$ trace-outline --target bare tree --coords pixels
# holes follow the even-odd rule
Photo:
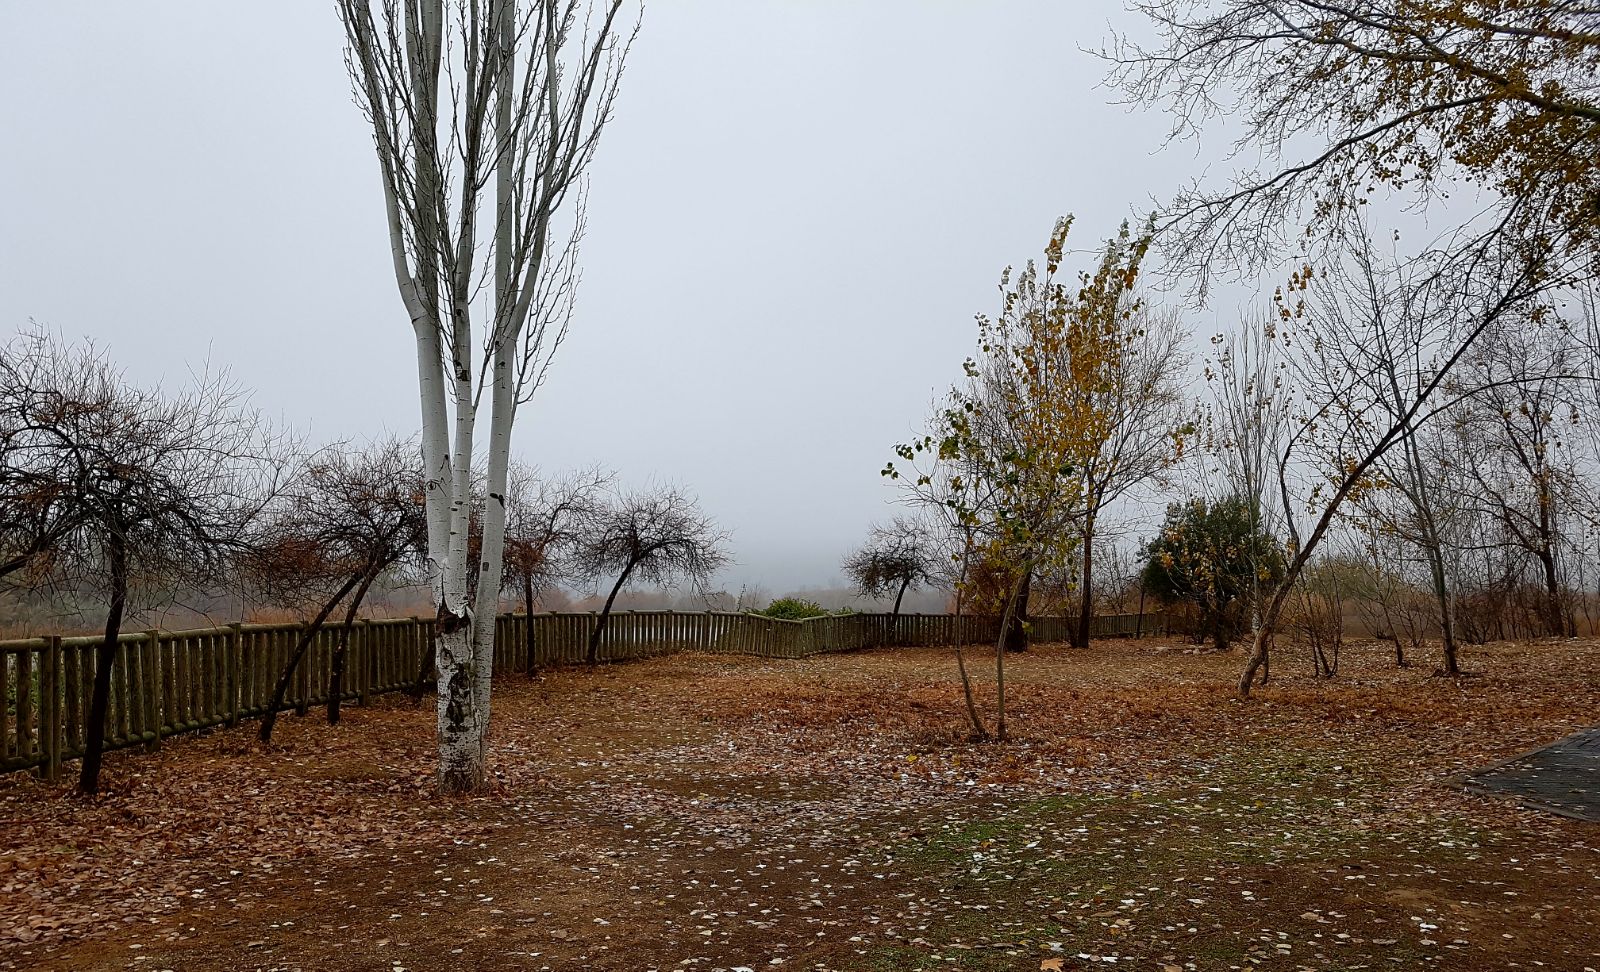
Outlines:
[[[1405,448],[1424,424],[1466,395],[1455,382],[1457,368],[1483,333],[1509,318],[1538,319],[1551,275],[1545,263],[1560,256],[1529,253],[1513,243],[1495,259],[1461,263],[1448,247],[1412,258],[1378,259],[1358,222],[1352,232],[1357,258],[1321,275],[1333,282],[1315,292],[1310,268],[1296,273],[1279,299],[1285,320],[1305,322],[1307,332],[1293,343],[1301,354],[1296,366],[1308,412],[1284,445],[1278,461],[1279,490],[1291,552],[1283,579],[1267,596],[1252,652],[1241,674],[1238,692],[1247,697],[1255,677],[1266,663],[1272,634],[1296,580],[1334,523],[1350,494],[1371,487],[1379,463],[1396,447]],[[1314,484],[1304,499],[1312,520],[1305,530],[1298,524],[1291,492],[1291,460],[1314,439],[1325,479]],[[1378,397],[1351,377],[1366,375],[1371,353],[1391,356],[1404,373]],[[1398,355],[1408,340],[1420,349]],[[1371,295],[1376,285],[1385,294],[1375,302]],[[1384,313],[1369,312],[1379,302]]]
[[[350,631],[371,585],[385,572],[405,560],[420,558],[427,537],[422,478],[415,442],[390,439],[357,450],[335,445],[314,456],[296,483],[263,518],[245,561],[250,575],[260,587],[282,599],[310,599],[318,606],[315,615],[304,627],[277,680],[258,734],[261,742],[269,742],[290,685],[309,648],[333,612],[344,602],[346,610],[333,653],[328,690],[328,721],[338,723]]]
[[[185,586],[212,587],[226,575],[245,529],[276,486],[275,443],[227,375],[203,372],[189,391],[175,397],[130,386],[93,346],[70,346],[38,330],[23,334],[0,354],[0,412],[6,416],[3,481],[49,494],[49,510],[42,515],[51,528],[31,536],[48,543],[29,558],[29,581],[77,591],[93,590],[105,596],[104,640],[98,648],[79,787],[85,794],[98,791],[113,670],[118,660],[118,639],[131,602]],[[25,507],[40,502],[39,495],[7,495],[5,505]]]
[[[1410,667],[1405,652],[1407,644],[1416,649],[1421,641],[1419,626],[1414,619],[1412,586],[1404,575],[1401,564],[1390,543],[1383,538],[1381,524],[1365,518],[1344,537],[1346,561],[1361,568],[1355,579],[1354,598],[1358,614],[1375,640],[1393,642],[1397,669]]]
[[[1081,464],[1083,508],[1081,519],[1081,548],[1078,552],[1081,580],[1078,589],[1077,623],[1070,636],[1075,647],[1087,648],[1095,601],[1096,545],[1105,511],[1131,492],[1169,469],[1180,453],[1180,443],[1185,431],[1184,398],[1178,379],[1189,359],[1182,348],[1187,336],[1175,311],[1158,311],[1140,304],[1131,313],[1110,315],[1111,344],[1097,380],[1077,382],[1067,394],[1082,395],[1105,420],[1095,425],[1093,438]]]
[[[844,559],[842,569],[862,596],[874,598],[894,597],[890,626],[892,641],[898,628],[898,618],[904,594],[930,582],[937,576],[940,560],[935,541],[927,524],[911,518],[897,517],[888,524],[872,527],[867,543]]]
[[[1212,337],[1213,356],[1206,361],[1204,373],[1210,393],[1209,405],[1201,414],[1204,438],[1224,486],[1223,494],[1245,501],[1253,532],[1276,535],[1281,516],[1275,487],[1278,458],[1291,430],[1294,398],[1284,379],[1287,367],[1277,337],[1278,322],[1275,315],[1246,322],[1238,332]],[[1251,581],[1248,595],[1251,633],[1260,629],[1261,599],[1259,575]]]
[[[108,408],[119,398],[120,377],[101,351],[89,343],[75,348],[64,347],[49,331],[36,325],[15,336],[0,352],[0,579],[24,570],[42,577],[49,574],[51,555],[84,516],[85,470],[69,441],[56,431],[56,426],[71,419],[73,410]]]
[[[439,782],[443,791],[474,791],[484,778],[496,608],[500,593],[510,439],[517,407],[531,399],[567,329],[577,281],[576,248],[583,229],[580,182],[612,111],[631,35],[620,17],[622,0],[545,0],[448,3],[443,0],[339,0],[355,97],[373,128],[396,281],[416,342],[428,519],[428,576],[437,607]],[[486,396],[490,413],[482,541],[475,571],[467,561],[477,415]],[[576,201],[578,214],[562,232],[556,219]]]
[[[1409,635],[1421,629],[1439,633],[1445,674],[1454,674],[1457,668],[1458,628],[1458,559],[1467,525],[1463,510],[1466,494],[1460,487],[1461,462],[1452,448],[1456,443],[1441,419],[1416,431],[1376,463],[1369,487],[1355,490],[1341,517],[1355,525],[1366,546],[1395,573],[1392,581],[1365,585],[1381,599],[1386,619],[1379,630],[1393,634],[1397,597],[1406,601],[1403,627]],[[1431,622],[1418,623],[1413,595],[1424,588],[1432,605]],[[1369,377],[1383,383],[1394,374],[1395,357],[1383,354]],[[1400,572],[1414,559],[1422,563],[1424,576],[1414,589]],[[1397,659],[1404,658],[1396,639]],[[1398,581],[1402,591],[1389,589]]]
[[[1458,410],[1463,437],[1476,445],[1461,456],[1471,478],[1473,498],[1482,505],[1484,515],[1499,525],[1507,541],[1536,560],[1542,603],[1539,615],[1543,635],[1575,635],[1562,563],[1567,551],[1568,521],[1577,521],[1578,476],[1573,466],[1571,443],[1580,421],[1579,403],[1588,397],[1581,372],[1590,366],[1588,350],[1576,347],[1570,329],[1523,324],[1497,328],[1475,352],[1467,370],[1468,380],[1482,390]]]
[[[599,649],[617,594],[632,581],[668,585],[686,582],[700,588],[730,560],[724,548],[729,536],[702,512],[694,499],[677,487],[664,486],[616,497],[594,522],[593,528],[580,544],[575,556],[583,574],[592,579],[616,576],[589,639],[587,661],[592,666],[598,662]]]
[[[1426,559],[1430,587],[1437,606],[1445,673],[1455,675],[1458,669],[1448,544],[1448,502],[1440,489],[1441,455],[1429,455],[1428,431],[1409,411],[1426,383],[1439,373],[1442,356],[1456,350],[1454,336],[1456,306],[1418,283],[1401,264],[1380,261],[1370,244],[1352,246],[1345,272],[1325,276],[1316,308],[1315,342],[1296,347],[1296,374],[1307,398],[1324,406],[1323,422],[1302,438],[1318,449],[1327,477],[1337,481],[1356,455],[1374,455],[1369,480],[1351,492],[1356,506],[1383,520],[1383,535],[1410,542]],[[1392,428],[1399,429],[1392,448],[1374,452],[1378,436]],[[1385,516],[1384,494],[1392,493],[1402,499],[1398,513]],[[1460,393],[1459,383],[1452,381],[1449,391]],[[1367,240],[1364,228],[1352,239]]]
[[[593,530],[604,511],[603,493],[613,485],[615,474],[593,467],[580,470],[559,479],[543,480],[529,467],[513,464],[508,482],[504,586],[520,594],[528,621],[525,632],[529,675],[535,671],[535,627],[531,621],[537,597],[557,583],[578,573],[573,558],[582,539]]]

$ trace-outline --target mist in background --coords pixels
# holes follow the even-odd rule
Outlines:
[[[1127,114],[1099,84],[1104,67],[1080,48],[1098,48],[1112,27],[1138,29],[1116,2],[670,0],[650,5],[592,174],[579,313],[544,390],[518,417],[513,454],[550,472],[595,462],[618,469],[623,484],[684,483],[731,534],[736,563],[718,581],[728,592],[842,589],[838,562],[875,521],[895,515],[894,492],[878,472],[959,372],[975,341],[974,314],[995,311],[1000,270],[1039,255],[1057,215],[1076,213],[1072,246],[1088,251],[1202,170],[1191,147],[1157,154],[1169,124],[1160,114]],[[411,432],[419,425],[413,340],[394,287],[370,131],[351,101],[333,5],[309,0],[258,6],[176,1],[133,5],[14,4],[0,46],[0,180],[10,189],[0,232],[0,324],[12,332],[34,318],[71,338],[92,337],[139,383],[183,384],[192,370],[225,366],[265,410],[322,441]],[[1202,338],[1220,328],[1210,310],[1189,325]],[[943,598],[916,598],[908,610],[942,610]]]

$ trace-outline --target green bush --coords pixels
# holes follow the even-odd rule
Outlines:
[[[1246,501],[1232,497],[1208,503],[1204,499],[1169,506],[1161,531],[1145,546],[1143,578],[1146,589],[1165,605],[1188,604],[1199,614],[1198,637],[1211,640],[1218,650],[1224,650],[1248,628],[1252,609],[1260,593],[1278,582],[1285,568],[1279,542],[1260,528]]]
[[[828,611],[815,602],[803,598],[785,597],[774,600],[764,609],[753,613],[772,618],[790,620],[798,620],[829,615]]]

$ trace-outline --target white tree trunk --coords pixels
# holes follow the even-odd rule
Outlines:
[[[427,572],[437,619],[439,781],[445,792],[471,791],[483,781],[497,609],[502,567],[510,439],[516,407],[530,396],[565,329],[565,319],[528,324],[536,300],[551,300],[556,318],[576,279],[544,291],[540,284],[551,217],[585,166],[610,112],[628,42],[615,23],[621,0],[609,0],[596,21],[575,15],[576,7],[543,0],[522,17],[516,0],[496,0],[486,7],[431,0],[375,5],[365,0],[339,0],[352,78],[374,132],[396,280],[414,329],[417,357],[428,534]],[[476,222],[494,171],[496,265],[492,323],[474,335],[473,312],[483,240]],[[482,394],[489,398],[488,491],[479,556],[469,564],[475,423]],[[580,46],[564,64],[560,54],[571,41]],[[492,374],[474,376],[486,353]],[[558,328],[546,345],[545,325]]]
[[[440,784],[446,791],[465,792],[478,788],[484,773],[481,740],[485,727],[477,702],[472,612],[468,597],[468,557],[471,505],[471,468],[476,410],[473,399],[470,364],[463,361],[465,354],[459,341],[453,363],[455,424],[451,463],[451,491],[448,519],[449,528],[439,610],[437,635]]]
[[[485,507],[482,525],[482,542],[473,631],[473,654],[476,668],[474,690],[475,706],[486,730],[479,737],[480,750],[486,751],[498,603],[503,579],[503,559],[506,517],[505,496],[507,486],[511,437],[515,408],[515,390],[514,365],[511,353],[504,347],[495,355]]]
[[[512,428],[517,407],[515,357],[524,316],[514,316],[513,251],[515,244],[515,203],[513,105],[515,99],[513,63],[508,56],[502,60],[495,107],[494,138],[498,156],[496,167],[495,276],[494,316],[490,331],[493,351],[487,480],[472,635],[474,666],[474,707],[482,726],[477,741],[481,760],[486,764],[497,615],[503,578],[507,483]],[[500,0],[495,38],[503,51],[515,44],[516,0]]]

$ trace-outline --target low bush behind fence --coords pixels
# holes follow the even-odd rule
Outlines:
[[[204,629],[123,633],[112,670],[105,748],[158,747],[161,739],[264,715],[276,683],[304,632],[302,623],[240,624]],[[998,618],[911,614],[850,614],[794,621],[723,612],[628,611],[611,614],[597,654],[601,662],[618,662],[690,650],[786,658],[887,646],[943,646],[994,643],[1000,630]],[[100,636],[48,637],[0,641],[0,676],[5,686],[5,709],[0,714],[0,773],[28,769],[55,779],[62,761],[83,756]],[[350,628],[341,699],[358,701],[431,681],[432,618],[358,620]],[[584,662],[597,615],[592,613],[504,614],[497,619],[494,663],[497,674]],[[300,710],[327,703],[336,646],[344,624],[327,624],[317,632],[294,676],[282,708]],[[1096,638],[1167,633],[1165,614],[1103,616],[1092,619],[1091,634]],[[1032,638],[1042,642],[1065,641],[1075,618],[1032,618]]]

